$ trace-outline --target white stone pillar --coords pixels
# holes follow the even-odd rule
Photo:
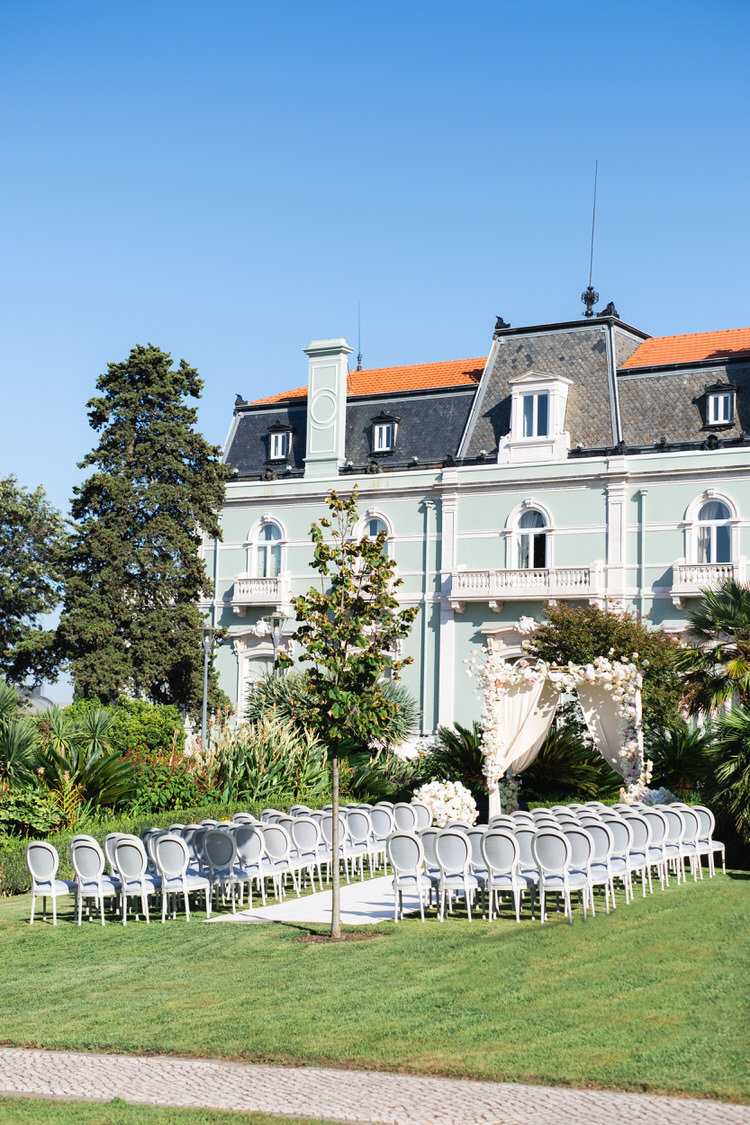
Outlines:
[[[449,726],[454,722],[456,661],[455,646],[455,622],[453,606],[449,600],[452,584],[452,575],[456,565],[456,529],[457,491],[443,494],[441,508],[441,586],[439,652],[439,677],[438,724]]]
[[[345,457],[346,406],[348,369],[346,357],[353,351],[343,338],[313,341],[305,351],[309,358],[305,471],[305,477],[326,477],[335,476]]]

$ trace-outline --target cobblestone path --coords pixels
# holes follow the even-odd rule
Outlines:
[[[328,1069],[274,1067],[209,1060],[88,1054],[0,1047],[0,1094],[105,1101],[117,1097],[133,1103],[165,1106],[207,1108],[318,1118],[364,1125],[554,1125],[619,1125],[623,1122],[654,1125],[750,1125],[750,1107],[703,1100],[590,1090],[581,1090]]]

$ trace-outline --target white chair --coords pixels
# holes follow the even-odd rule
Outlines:
[[[164,833],[156,839],[154,847],[155,860],[161,880],[162,898],[162,924],[165,924],[169,901],[169,896],[173,895],[173,917],[176,917],[176,903],[180,893],[183,897],[186,919],[190,920],[189,895],[194,892],[205,892],[206,916],[210,919],[211,905],[211,885],[208,878],[196,873],[188,871],[189,853],[185,842],[179,834]]]
[[[26,862],[32,879],[30,925],[34,922],[36,898],[41,895],[43,899],[43,911],[42,920],[46,922],[46,901],[49,896],[52,900],[53,926],[57,924],[56,897],[75,893],[76,882],[56,878],[59,864],[59,856],[56,849],[45,841],[33,841],[26,846],[25,853]]]
[[[585,904],[586,891],[591,907],[592,916],[596,916],[593,892],[593,876],[591,865],[593,854],[593,841],[585,828],[575,824],[569,825],[565,824],[561,829],[570,847],[570,875],[584,875],[586,882],[586,889],[581,889],[581,897],[584,902],[584,918],[586,917]]]
[[[127,921],[127,899],[136,896],[140,899],[143,914],[147,924],[150,922],[148,900],[149,895],[155,895],[161,887],[161,878],[147,873],[148,861],[146,851],[140,838],[132,835],[120,834],[114,845],[114,861],[121,883],[122,917],[122,925],[125,926]]]
[[[519,874],[530,894],[531,910],[531,918],[534,919],[534,908],[539,879],[539,872],[533,852],[533,839],[537,829],[530,823],[522,823],[514,828],[513,834],[519,846],[520,860]]]
[[[414,804],[403,802],[397,802],[393,808],[395,826],[398,831],[415,832],[418,827],[418,814]]]
[[[300,814],[295,817],[291,827],[290,835],[297,855],[298,867],[301,873],[307,870],[313,890],[315,890],[315,872],[317,868],[320,891],[323,889],[323,882],[321,864],[326,858],[326,854],[318,823],[311,817]]]
[[[667,823],[667,829],[663,844],[663,848],[666,859],[668,874],[670,862],[677,877],[678,886],[681,880],[685,882],[684,856],[682,845],[686,830],[686,824],[680,809],[672,806],[662,806],[659,811]]]
[[[346,882],[350,883],[349,864],[350,853],[348,847],[347,818],[339,812],[338,825],[338,856],[334,861],[333,852],[333,813],[325,813],[320,822],[320,828],[328,853],[329,879],[332,862],[343,862]]]
[[[632,846],[633,836],[632,831],[626,819],[615,813],[602,814],[602,822],[608,826],[613,838],[613,848],[610,858],[610,866],[614,885],[614,879],[620,879],[625,889],[626,906],[633,898],[632,886],[630,852]]]
[[[592,848],[589,867],[592,890],[598,886],[603,886],[605,893],[605,912],[609,915],[609,897],[611,892],[613,910],[616,905],[614,891],[613,878],[610,861],[614,846],[614,839],[608,826],[601,821],[590,818],[584,818],[581,826],[591,840]]]
[[[578,890],[582,891],[584,919],[586,919],[586,908],[589,891],[589,880],[587,875],[582,872],[570,871],[571,846],[565,835],[557,829],[549,827],[543,827],[535,833],[532,843],[532,848],[539,873],[540,919],[543,924],[546,920],[546,894],[551,891],[563,895],[566,914],[571,925],[573,925],[571,899],[571,890]]]
[[[666,856],[664,846],[667,830],[667,822],[657,807],[649,807],[642,810],[639,814],[648,825],[650,833],[650,839],[647,854],[649,870],[649,878],[654,867],[656,868],[662,891],[668,883],[668,876]]]
[[[360,878],[364,880],[364,858],[368,860],[370,875],[374,876],[373,857],[375,848],[374,837],[374,830],[369,812],[358,808],[349,810],[347,818],[347,828],[349,840],[349,850],[356,868],[356,861],[359,860],[360,870]]]
[[[499,894],[504,893],[512,894],[515,907],[516,919],[520,924],[521,895],[528,885],[520,873],[520,850],[519,845],[512,831],[506,828],[491,828],[481,836],[481,851],[486,871],[485,880],[485,887],[488,897],[488,916],[490,921],[494,919],[495,905],[499,909]]]
[[[265,848],[263,832],[260,824],[240,823],[235,830],[234,835],[237,858],[237,867],[248,887],[248,905],[252,909],[252,884],[254,880],[259,884],[263,906],[266,906],[266,894],[263,867],[263,860],[265,856]],[[243,903],[243,884],[240,882],[240,903]]]
[[[424,908],[426,891],[428,904],[433,883],[424,870],[424,854],[420,838],[413,833],[397,830],[386,841],[387,854],[393,875],[394,905],[394,921],[398,922],[403,916],[403,890],[416,890],[419,898],[421,920],[425,921]]]
[[[230,896],[232,912],[236,913],[235,896],[235,888],[243,885],[247,878],[237,864],[237,852],[234,834],[218,827],[208,830],[203,840],[203,851],[208,864],[208,877],[212,902],[215,889],[220,889],[225,902],[227,892]]]
[[[292,845],[291,838],[284,828],[279,825],[266,822],[261,826],[266,854],[262,863],[262,868],[265,876],[272,878],[277,901],[284,897],[284,887],[287,875],[291,877],[292,883],[296,896],[299,897],[299,887],[296,876],[295,867],[291,857]]]
[[[70,841],[70,858],[76,877],[77,925],[81,925],[83,899],[92,897],[99,905],[102,927],[105,923],[104,910],[104,897],[117,897],[120,892],[120,881],[104,874],[105,859],[101,848],[96,840],[91,837],[77,836]]]
[[[642,884],[642,896],[646,897],[646,882],[648,878],[650,893],[654,893],[651,878],[651,865],[649,861],[649,849],[651,845],[651,829],[647,820],[638,812],[633,811],[624,815],[631,830],[632,839],[629,851],[631,874],[640,873]]]
[[[467,835],[459,829],[444,828],[437,836],[435,842],[435,852],[439,867],[440,920],[444,921],[446,898],[448,899],[449,912],[452,912],[452,899],[454,894],[462,894],[466,904],[468,920],[472,920],[471,907],[472,898],[479,886],[479,880],[471,873],[472,857],[471,846]]]
[[[417,815],[417,822],[416,826],[417,830],[432,827],[432,814],[430,808],[423,802],[412,798],[411,804]]]
[[[694,881],[698,881],[698,873],[703,880],[702,867],[699,848],[699,837],[701,830],[701,822],[696,812],[689,806],[684,806],[680,811],[685,826],[685,830],[681,842],[681,851],[683,860],[688,858]]]
[[[376,857],[386,857],[386,841],[388,837],[394,830],[394,819],[392,809],[384,805],[375,805],[370,811],[370,817],[373,828],[373,838]]]
[[[719,841],[713,840],[713,833],[715,829],[715,818],[713,812],[707,806],[697,805],[693,809],[700,822],[700,829],[697,842],[699,856],[706,855],[708,862],[709,876],[713,877],[715,873],[714,856],[717,852],[721,854],[722,870],[726,875],[726,866],[725,845]]]

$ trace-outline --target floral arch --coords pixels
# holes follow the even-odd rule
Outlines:
[[[590,664],[559,667],[523,659],[511,663],[492,653],[483,663],[474,658],[469,662],[469,674],[477,678],[483,701],[482,715],[484,767],[490,798],[490,815],[501,812],[501,805],[512,799],[516,778],[537,756],[553,721],[560,695],[564,692],[576,691],[591,735],[601,755],[624,778],[623,797],[627,800],[638,800],[647,797],[651,763],[644,761],[641,702],[642,673],[637,663],[638,654],[613,660],[611,655],[598,657]]]

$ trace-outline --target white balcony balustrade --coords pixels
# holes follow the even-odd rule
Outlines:
[[[603,595],[603,563],[598,562],[589,567],[569,567],[475,570],[458,570],[453,573],[451,600],[459,613],[466,602],[488,602],[492,608],[499,611],[504,601],[574,599],[600,599]]]
[[[289,602],[291,594],[291,587],[289,574],[283,573],[274,577],[255,577],[244,575],[240,575],[235,578],[231,599],[232,608],[240,616],[244,616],[247,608],[264,607],[279,607],[286,606]]]
[[[683,608],[685,599],[699,597],[705,589],[717,590],[728,578],[743,584],[746,580],[747,565],[745,557],[733,562],[700,564],[678,561],[673,566],[673,581],[671,591],[672,601],[677,608]]]

